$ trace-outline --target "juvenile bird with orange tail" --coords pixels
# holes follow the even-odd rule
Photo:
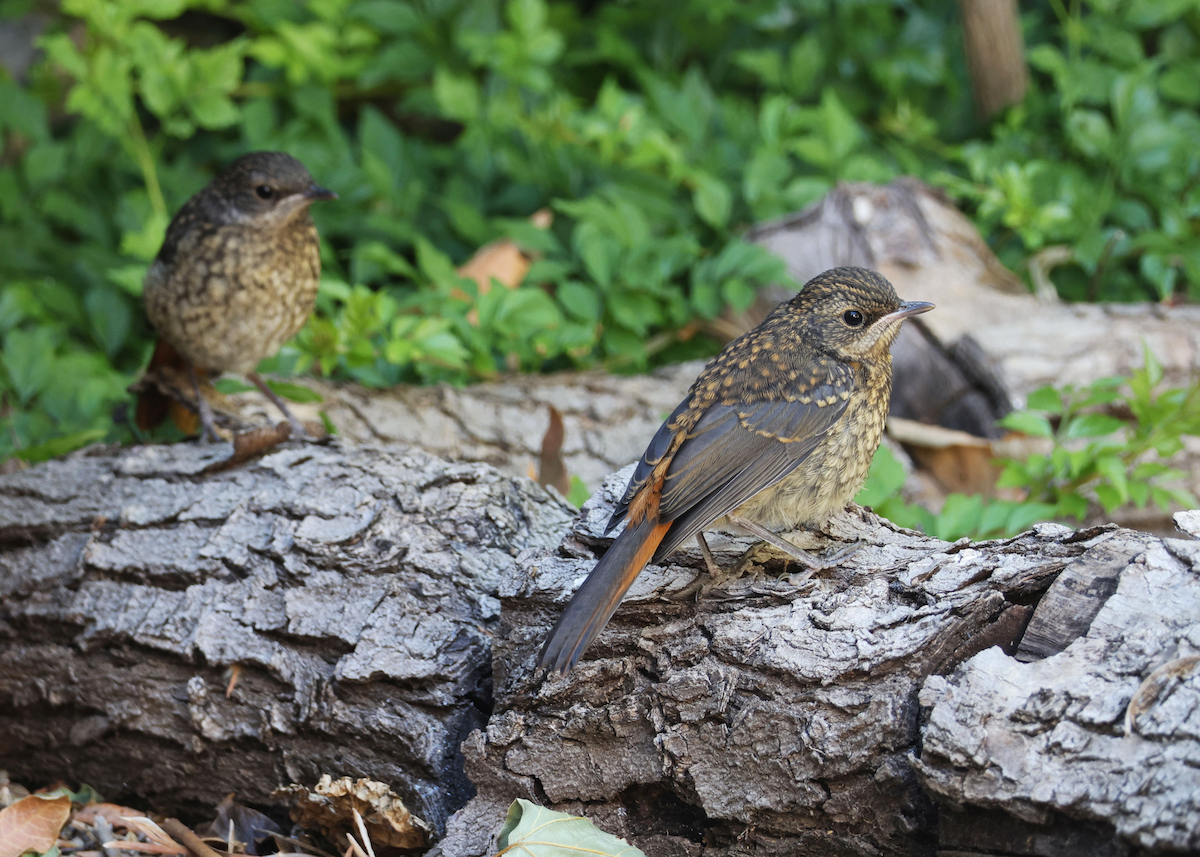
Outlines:
[[[229,372],[245,375],[282,411],[297,435],[304,435],[303,425],[255,372],[258,362],[273,355],[300,329],[314,308],[320,274],[319,239],[308,209],[314,201],[337,198],[334,193],[317,185],[301,162],[282,152],[254,152],[241,157],[186,203],[169,224],[164,242],[144,281],[144,300],[149,319],[162,340],[154,359],[171,360],[171,349],[187,364],[205,438],[217,439],[212,412],[201,393],[197,370],[210,374]],[[145,398],[138,403],[138,424],[145,428],[155,420],[155,410],[166,411]]]
[[[823,525],[847,504],[862,485],[880,441],[888,410],[892,378],[890,347],[904,319],[934,308],[929,302],[901,302],[888,280],[863,268],[832,269],[814,278],[792,299],[778,306],[759,326],[730,343],[703,369],[684,399],[652,438],[609,522],[609,532],[625,520],[626,527],[592,570],[550,633],[539,658],[539,667],[557,674],[568,672],[610,619],[627,590],[647,563],[659,561],[721,518],[813,565],[818,563],[780,537],[773,530]]]

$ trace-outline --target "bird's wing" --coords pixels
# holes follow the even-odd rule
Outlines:
[[[844,413],[855,382],[850,367],[838,367],[828,378],[792,401],[774,399],[750,403],[712,405],[678,447],[665,474],[658,511],[660,520],[673,522],[657,551],[654,558],[662,558],[718,518],[733,511],[756,494],[780,481],[802,463]]]
[[[672,426],[678,417],[691,406],[692,395],[690,392],[660,426],[638,463],[622,498],[616,506],[606,528],[606,532],[611,532],[625,517],[632,502],[651,477],[654,470],[664,458],[672,452],[675,435]]]

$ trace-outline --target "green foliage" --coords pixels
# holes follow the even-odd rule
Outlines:
[[[1197,118],[1197,43],[1195,3],[1103,2],[1031,8],[1024,17],[1035,81],[1027,101],[988,128],[973,118],[953,1],[817,0],[568,4],[541,0],[304,0],[65,0],[41,42],[45,55],[21,83],[0,78],[0,242],[0,457],[131,435],[119,419],[127,385],[147,358],[150,336],[140,306],[141,279],[170,215],[220,167],[248,149],[291,151],[342,199],[316,207],[325,273],[315,317],[265,372],[313,372],[374,385],[487,378],[501,372],[604,365],[634,370],[715,350],[692,323],[749,304],[760,285],[786,277],[780,261],[737,238],[746,225],[798,209],[841,180],[885,181],[904,172],[939,181],[972,210],[993,246],[1013,265],[1050,242],[1070,243],[1075,261],[1055,271],[1064,295],[1130,299],[1182,290],[1200,295]],[[481,244],[508,237],[536,259],[521,287],[481,289],[455,271]],[[527,218],[542,208],[556,215],[549,230],[534,228]],[[7,0],[0,15],[20,13],[29,4]]]
[[[1108,513],[1130,502],[1140,508],[1152,501],[1165,511],[1178,504],[1193,509],[1198,501],[1187,491],[1169,484],[1185,475],[1162,462],[1183,448],[1182,436],[1200,436],[1200,385],[1160,390],[1163,368],[1147,348],[1144,366],[1128,379],[1104,379],[1083,387],[1043,388],[1030,395],[1028,411],[1008,415],[1001,424],[1009,428],[1053,440],[1049,454],[1035,454],[1022,461],[1007,459],[997,486],[1021,488],[1034,500],[1050,505],[1052,517],[1082,519],[1096,502]]]
[[[937,515],[897,497],[905,476],[903,467],[885,446],[878,451],[857,502],[870,506],[887,519],[950,541],[965,536],[984,538],[1013,535],[1042,520],[1082,520],[1099,505],[1107,515],[1128,504],[1141,508],[1151,501],[1165,512],[1174,507],[1196,508],[1197,498],[1175,484],[1185,475],[1162,461],[1183,449],[1183,436],[1200,436],[1200,383],[1183,388],[1160,389],[1163,367],[1146,348],[1145,365],[1129,378],[1103,379],[1083,387],[1042,388],[1029,395],[1028,410],[1010,413],[1000,423],[1008,429],[1048,441],[1050,450],[1021,459],[1006,459],[996,487],[1019,489],[1026,499],[1017,501],[951,494]]]
[[[1065,4],[1052,0],[1053,18],[1035,25],[1027,58],[1037,77],[1033,93],[996,128],[992,140],[966,142],[958,152],[968,176],[945,178],[950,192],[978,205],[977,219],[1003,260],[1013,265],[1048,244],[1067,244],[1073,251],[1072,262],[1057,273],[1058,291],[1070,299],[1169,298],[1177,291],[1200,297],[1200,152],[1195,145],[1200,135],[1200,8],[1196,3],[1146,0]],[[1046,40],[1049,25],[1059,34]]]
[[[645,857],[643,852],[620,839],[599,830],[590,820],[547,809],[524,799],[517,799],[512,803],[498,838],[498,855],[526,855],[530,857],[573,857],[584,854],[599,857]]]

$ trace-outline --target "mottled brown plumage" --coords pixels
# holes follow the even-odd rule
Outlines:
[[[837,268],[812,279],[795,298],[780,305],[756,328],[732,342],[701,372],[684,399],[653,437],[610,521],[609,531],[624,520],[628,524],[576,593],[547,639],[538,665],[561,674],[569,670],[606,623],[645,563],[659,560],[722,517],[759,531],[822,525],[852,498],[864,481],[884,428],[891,391],[891,345],[904,318],[933,308],[928,303],[901,303],[887,279],[861,268]]]
[[[231,372],[245,375],[270,397],[301,434],[304,428],[254,371],[260,361],[273,355],[302,326],[314,307],[320,272],[318,235],[308,210],[312,202],[337,196],[315,184],[302,163],[281,152],[256,152],[241,157],[182,207],[169,225],[164,243],[145,278],[144,297],[148,317],[160,336],[193,368],[212,373]],[[216,438],[211,415],[194,380],[199,410],[206,436]]]

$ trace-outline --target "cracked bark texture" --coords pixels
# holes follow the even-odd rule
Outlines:
[[[268,802],[272,789],[291,782],[312,785],[323,773],[384,781],[437,832],[471,794],[458,745],[486,721],[490,706],[490,639],[498,624],[498,584],[521,550],[557,545],[573,511],[531,482],[479,464],[453,464],[415,449],[290,445],[247,465],[214,472],[230,447],[183,444],[118,450],[96,449],[0,479],[0,767],[31,783],[67,777],[90,783],[111,799],[134,794],[165,813],[210,808],[231,790],[244,802]]]
[[[594,551],[607,546],[603,525],[630,472],[609,479],[559,548],[524,551],[501,584],[501,624],[493,655],[496,704],[491,720],[463,744],[468,773],[480,792],[454,817],[433,855],[461,857],[494,853],[492,838],[509,802],[520,796],[585,816],[655,856],[954,854],[1124,855],[1195,848],[1200,815],[1200,740],[1195,725],[1200,678],[1186,671],[1144,698],[1132,735],[1122,735],[1122,719],[1140,685],[1163,663],[1192,655],[1200,644],[1200,542],[1168,540],[1111,526],[1078,531],[1047,523],[1011,540],[948,544],[896,528],[865,510],[855,508],[831,522],[829,534],[867,544],[837,568],[796,586],[782,561],[738,536],[713,535],[709,542],[728,577],[711,581],[694,545],[643,573],[610,623],[570,677],[543,681],[532,669],[540,644],[568,597],[591,569]],[[1116,585],[1083,636],[1040,661],[1023,664],[1012,658],[1032,613],[1061,610],[1061,598],[1043,595],[1066,568],[1074,581],[1111,569],[1114,555],[1120,558]],[[807,533],[809,548],[830,543]]]

